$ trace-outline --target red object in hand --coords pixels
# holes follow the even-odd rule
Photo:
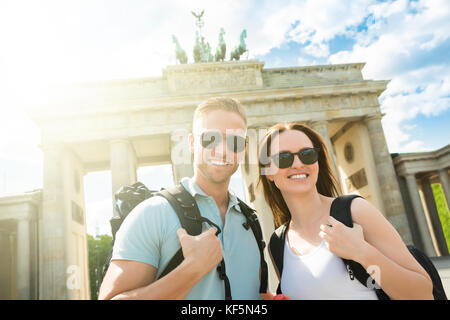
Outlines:
[[[283,294],[279,294],[275,296],[274,295],[273,300],[288,300]]]

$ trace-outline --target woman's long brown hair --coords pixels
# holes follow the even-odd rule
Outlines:
[[[272,139],[281,133],[287,130],[297,130],[303,132],[312,141],[313,146],[320,149],[318,158],[319,172],[316,187],[319,194],[330,197],[335,197],[339,195],[336,179],[331,169],[328,151],[325,142],[319,133],[305,125],[295,122],[290,123],[280,123],[269,128],[261,143],[258,165],[259,175],[259,183],[262,183],[264,196],[272,211],[276,228],[291,220],[291,215],[289,210],[280,190],[276,187],[275,183],[269,180],[264,173],[266,168],[270,163],[269,159]]]

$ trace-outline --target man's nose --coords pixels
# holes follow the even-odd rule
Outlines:
[[[220,141],[215,147],[213,150],[214,154],[217,155],[215,154],[225,155],[227,153],[227,149],[226,138],[222,136],[222,140],[221,138]]]

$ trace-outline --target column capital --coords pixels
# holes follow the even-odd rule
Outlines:
[[[364,116],[363,119],[364,122],[368,122],[374,120],[381,120],[385,114],[383,113],[372,113]]]
[[[412,178],[416,179],[416,175],[415,173],[405,172],[407,173],[403,173],[402,176],[404,176],[406,178]]]

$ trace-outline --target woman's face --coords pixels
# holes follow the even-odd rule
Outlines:
[[[283,169],[278,168],[272,159],[270,163],[270,169],[267,178],[275,183],[277,187],[283,194],[294,193],[294,194],[305,193],[315,190],[319,171],[318,161],[308,165],[301,162],[301,161],[297,155],[295,155],[293,163],[290,167]],[[306,134],[297,130],[287,130],[273,138],[271,144],[270,155],[272,156],[285,151],[296,153],[305,148],[314,148],[313,144]]]

